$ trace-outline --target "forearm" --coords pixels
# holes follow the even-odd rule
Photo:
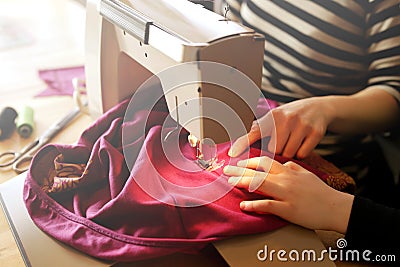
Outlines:
[[[400,118],[400,109],[396,99],[390,94],[383,90],[377,90],[370,88],[349,96],[329,96],[323,97],[326,112],[330,115],[330,122],[328,126],[328,131],[344,134],[356,134],[380,131],[389,129],[398,123]]]
[[[347,232],[348,224],[350,218],[354,197],[354,196],[349,194],[331,189],[332,194],[331,199],[331,203],[327,208],[327,212],[326,217],[328,220],[328,227],[321,230],[333,230],[337,232],[345,234]]]

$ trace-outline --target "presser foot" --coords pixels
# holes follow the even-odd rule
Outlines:
[[[218,161],[217,159],[214,159],[210,161],[207,161],[203,159],[199,158],[197,158],[197,164],[203,169],[210,172],[214,171],[220,168],[224,165],[225,161],[223,160],[219,162]]]
[[[218,161],[218,159],[216,151],[216,147],[215,143],[211,142],[200,142],[194,135],[190,134],[189,133],[188,140],[190,146],[196,149],[196,163],[203,169],[210,172],[214,171],[220,168],[224,165],[225,161],[224,160],[220,161]],[[208,160],[204,159],[205,156],[202,152],[202,148],[206,148],[209,155],[211,150],[212,156],[208,156]]]

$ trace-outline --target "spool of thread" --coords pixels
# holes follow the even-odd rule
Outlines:
[[[17,124],[16,125],[18,134],[22,137],[24,138],[28,138],[32,133],[34,129],[34,113],[32,108],[28,106],[24,106],[20,111],[18,114]]]
[[[6,107],[1,111],[0,116],[0,140],[2,140],[8,138],[12,133],[15,129],[16,125],[15,120],[18,115],[14,108],[8,107]]]

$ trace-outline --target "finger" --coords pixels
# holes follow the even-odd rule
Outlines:
[[[260,138],[271,136],[272,132],[275,131],[275,125],[274,116],[273,118],[272,112],[268,112],[268,113],[259,119],[258,122],[260,134]]]
[[[251,176],[231,177],[229,178],[228,183],[236,187],[246,189],[250,192],[253,192],[257,190],[264,193],[265,194],[267,194],[267,192],[261,188],[260,189],[261,185],[265,182],[265,175],[253,175],[255,176]],[[254,190],[250,190],[250,188],[253,184]]]
[[[276,130],[271,132],[271,137],[270,141],[268,145],[268,150],[272,153],[281,154],[286,144],[290,134],[290,129],[287,128],[282,125],[276,125],[275,129]]]
[[[305,170],[302,166],[292,161],[287,161],[287,162],[283,164],[285,166],[293,170],[297,171],[301,171]]]
[[[245,135],[238,138],[232,145],[232,146],[228,152],[229,157],[236,157],[243,153],[249,146],[261,138],[261,134],[260,129],[258,124],[255,120],[252,125],[251,129],[248,134]]]
[[[297,152],[297,157],[300,158],[304,158],[310,155],[310,154],[313,150],[316,147],[323,137],[324,133],[323,131],[314,131],[307,137],[305,139],[303,143]]]
[[[245,211],[251,212],[264,213],[273,214],[279,216],[285,213],[288,207],[285,203],[280,201],[268,199],[262,199],[264,200],[243,201],[240,204],[240,208]]]
[[[246,168],[229,165],[228,165],[224,167],[223,171],[225,175],[232,176],[255,176],[256,171],[255,170]]]
[[[261,118],[253,122],[252,126],[248,134],[241,137],[236,140],[228,152],[229,157],[236,157],[243,153],[250,145],[264,137],[271,135],[272,129],[273,131],[275,126],[273,117],[270,112]]]
[[[280,163],[276,161],[271,158],[264,156],[262,157],[258,157],[252,158],[245,160],[238,161],[237,164],[238,167],[250,168],[252,169],[261,170],[265,172],[278,173],[283,172],[284,170],[284,166]]]
[[[232,177],[229,178],[228,183],[236,187],[246,189],[250,192],[257,191],[257,192],[262,194],[276,199],[281,199],[283,194],[285,193],[280,186],[276,183],[270,180],[264,175],[256,175],[252,176]],[[260,184],[253,191],[249,190],[252,184]]]
[[[282,155],[285,157],[289,158],[293,158],[296,154],[301,145],[302,145],[303,141],[305,138],[306,131],[304,131],[297,129],[299,130],[293,131],[291,132],[283,151]]]

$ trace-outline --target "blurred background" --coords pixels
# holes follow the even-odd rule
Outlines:
[[[26,0],[0,0],[0,108],[9,105],[18,98],[19,102],[30,99],[46,89],[46,85],[38,76],[39,70],[84,65],[84,45],[85,17],[84,2],[76,0],[38,0],[34,1]]]

